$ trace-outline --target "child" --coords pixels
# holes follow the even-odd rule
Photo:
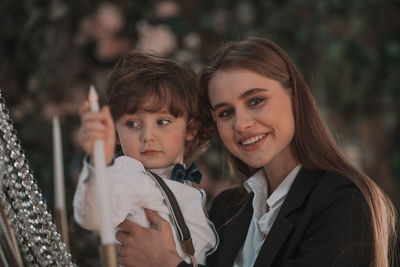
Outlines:
[[[190,259],[185,253],[179,240],[162,193],[150,176],[150,171],[160,176],[175,195],[191,234],[195,250],[195,257],[198,264],[204,264],[206,256],[216,249],[218,238],[211,222],[209,222],[203,210],[205,199],[204,191],[190,186],[190,181],[181,182],[170,179],[173,169],[182,171],[182,167],[173,167],[177,164],[189,163],[195,154],[205,148],[208,142],[207,127],[201,127],[200,108],[198,104],[196,91],[196,74],[187,68],[179,66],[171,60],[143,53],[132,51],[120,59],[110,77],[107,92],[107,100],[109,107],[105,107],[99,112],[89,112],[89,103],[84,103],[81,114],[82,124],[78,133],[78,140],[87,155],[92,155],[94,139],[104,139],[106,160],[109,165],[112,161],[115,142],[121,147],[123,155],[116,158],[111,166],[107,167],[107,175],[110,180],[111,200],[114,228],[127,218],[145,227],[150,227],[144,212],[144,208],[156,211],[172,225],[177,250],[179,255],[189,263]],[[75,220],[83,227],[89,230],[98,230],[100,226],[98,213],[97,198],[91,165],[84,162],[73,202]],[[198,175],[192,164],[191,171]]]

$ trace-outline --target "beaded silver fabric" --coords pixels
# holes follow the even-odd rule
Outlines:
[[[55,224],[34,178],[31,172],[25,155],[17,136],[5,104],[5,101],[0,90],[0,200],[17,240],[22,256],[24,266],[76,266],[72,261],[71,255],[67,250],[66,246],[63,242]]]

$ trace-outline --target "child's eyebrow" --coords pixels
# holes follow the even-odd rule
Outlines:
[[[167,110],[161,110],[159,111],[144,111],[158,116],[171,116],[176,117],[174,114]]]
[[[154,113],[169,115],[167,114],[171,114],[171,112],[167,110],[161,110]]]
[[[239,99],[243,99],[246,98],[251,95],[262,92],[268,91],[268,89],[264,88],[253,88],[246,91],[239,95]],[[217,109],[227,106],[229,106],[229,104],[225,102],[221,102],[223,103],[219,103],[215,105],[214,105],[212,109],[215,111]]]

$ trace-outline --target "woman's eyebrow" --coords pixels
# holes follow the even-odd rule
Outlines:
[[[268,89],[264,88],[254,88],[250,89],[246,91],[239,96],[239,99],[243,99],[247,97],[256,93],[258,93],[268,91]]]
[[[229,104],[224,102],[220,103],[219,103],[213,106],[212,110],[213,108],[213,112],[214,111],[220,108],[227,106],[229,106]]]
[[[251,95],[262,92],[268,91],[268,89],[264,88],[252,88],[242,93],[239,97],[239,99],[243,99]],[[221,103],[217,103],[219,104],[214,105],[212,109],[215,111],[216,109],[221,108],[227,106],[229,106],[229,103],[223,102]]]

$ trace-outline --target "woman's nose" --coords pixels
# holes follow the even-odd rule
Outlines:
[[[243,111],[237,110],[235,114],[234,123],[234,129],[240,132],[244,132],[254,126],[255,121],[251,114],[247,112]]]

